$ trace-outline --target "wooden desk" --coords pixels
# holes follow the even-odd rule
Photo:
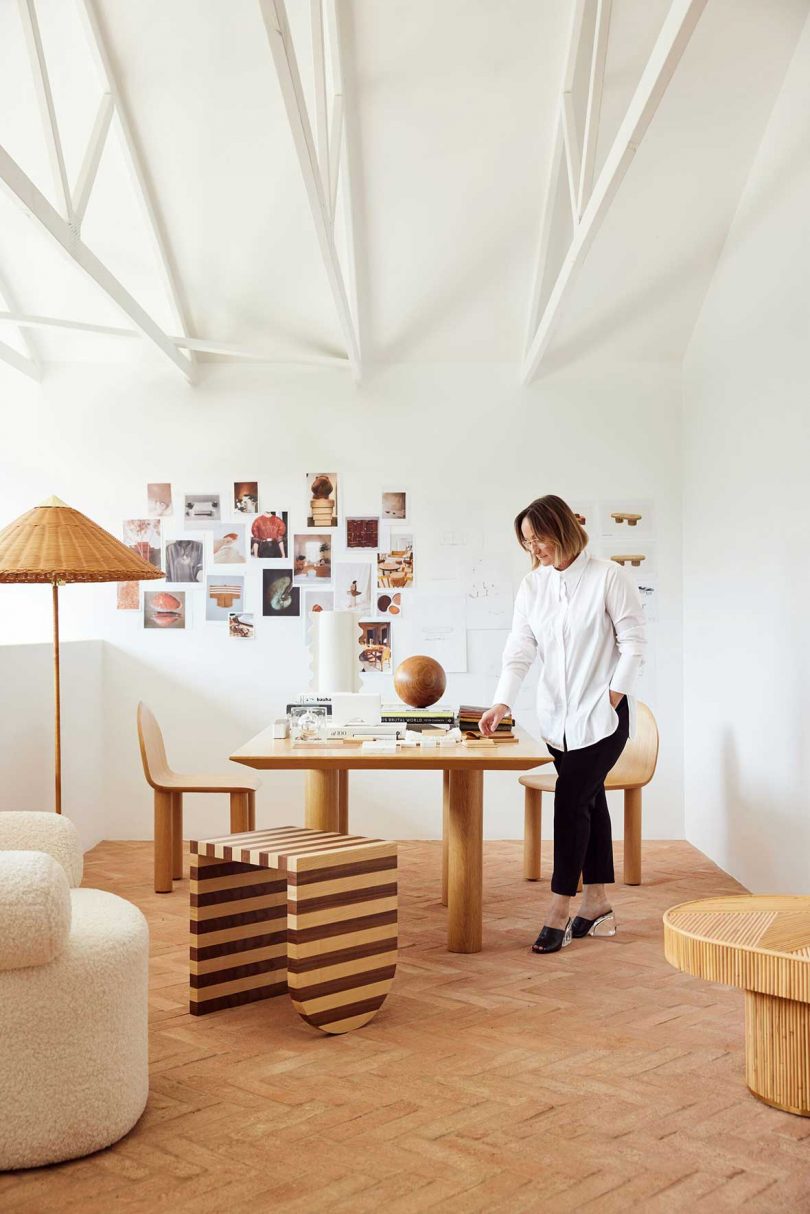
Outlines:
[[[444,791],[442,901],[448,905],[448,950],[467,954],[481,951],[482,930],[483,773],[487,770],[523,771],[551,761],[544,745],[517,728],[518,742],[479,748],[464,747],[402,748],[387,754],[364,751],[359,747],[295,748],[289,740],[275,740],[269,727],[230,756],[233,761],[258,769],[302,769],[307,772],[305,826],[313,830],[348,832],[348,774],[350,770],[375,770],[442,771]]]

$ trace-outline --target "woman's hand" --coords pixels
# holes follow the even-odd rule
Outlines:
[[[500,722],[509,712],[509,706],[503,703],[499,703],[489,708],[481,717],[479,723],[479,729],[484,737],[490,737],[494,735]]]
[[[621,701],[624,697],[624,693],[611,690],[609,693],[610,697],[610,701],[613,708],[616,709]]]

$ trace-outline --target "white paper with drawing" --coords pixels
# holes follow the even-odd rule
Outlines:
[[[447,673],[467,672],[466,609],[466,600],[463,593],[447,594],[413,590],[408,593],[407,607],[398,626],[397,646],[398,660],[416,654],[431,656],[440,663]]]
[[[468,629],[510,629],[512,624],[513,604],[512,582],[504,564],[496,560],[480,560],[473,565],[470,583],[467,593],[467,608],[466,621]]]

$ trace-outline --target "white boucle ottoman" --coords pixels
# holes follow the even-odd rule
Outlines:
[[[0,891],[5,887],[9,896],[0,896],[0,931],[18,932],[19,950],[16,962],[7,947],[0,956],[0,1170],[30,1167],[77,1157],[110,1145],[130,1130],[144,1110],[148,1092],[147,1047],[147,987],[148,931],[144,916],[135,906],[115,895],[94,889],[68,889],[64,873],[54,860],[40,852],[0,851]],[[24,920],[26,932],[17,931]]]

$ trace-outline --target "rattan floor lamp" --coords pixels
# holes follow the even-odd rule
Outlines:
[[[26,513],[0,531],[0,583],[50,583],[52,587],[53,617],[55,730],[55,811],[61,814],[61,737],[59,615],[58,589],[60,585],[78,582],[135,581],[160,578],[166,575],[78,511],[69,507],[57,497],[53,497]]]

